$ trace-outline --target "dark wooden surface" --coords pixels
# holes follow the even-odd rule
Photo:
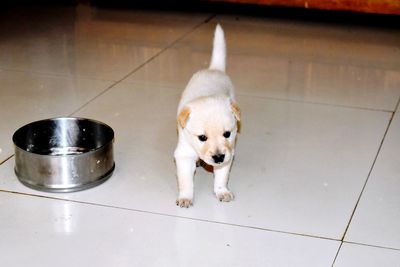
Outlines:
[[[241,3],[261,5],[279,6],[298,7],[314,9],[331,10],[335,10],[350,11],[368,13],[391,14],[400,14],[400,0],[210,0],[208,1],[220,2]]]

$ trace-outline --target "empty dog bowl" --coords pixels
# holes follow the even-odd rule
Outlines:
[[[80,118],[56,118],[37,121],[24,126],[17,130],[13,135],[13,139],[15,150],[15,172],[20,181],[27,186],[39,190],[51,192],[71,192],[86,189],[97,185],[103,182],[109,178],[114,170],[115,166],[113,158],[113,146],[114,132],[112,128],[100,122],[92,120]]]

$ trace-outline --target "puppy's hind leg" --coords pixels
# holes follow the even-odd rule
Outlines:
[[[220,167],[214,167],[214,191],[215,193],[217,198],[222,202],[228,202],[234,199],[234,196],[232,192],[228,190],[227,186],[229,178],[230,168],[231,168],[232,160],[230,163]]]
[[[176,203],[178,206],[187,208],[193,204],[193,178],[196,167],[196,158],[175,156],[175,158],[177,169],[177,174],[179,194]]]

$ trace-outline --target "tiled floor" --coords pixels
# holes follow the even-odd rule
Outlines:
[[[132,266],[400,266],[400,116],[396,113],[400,95],[400,31],[392,29],[228,15],[130,10],[107,10],[81,6],[74,8],[18,10],[2,13],[0,20],[0,266],[55,266]],[[177,192],[173,152],[176,142],[175,115],[180,93],[193,72],[208,65],[213,31],[217,21],[225,28],[228,45],[228,72],[234,81],[243,116],[242,131],[238,139],[237,153],[231,175],[230,186],[237,198],[231,203],[218,203],[212,192],[212,175],[201,169],[196,172],[194,207],[183,209],[174,206]],[[104,121],[116,131],[115,153],[116,169],[110,181],[89,190],[66,194],[50,194],[29,189],[19,183],[13,171],[14,162],[11,135],[18,127],[37,119],[70,115],[86,117]]]

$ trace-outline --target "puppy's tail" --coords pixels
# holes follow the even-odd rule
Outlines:
[[[226,46],[224,34],[222,27],[218,24],[216,27],[214,35],[213,48],[209,69],[219,70],[225,72],[226,66]]]

